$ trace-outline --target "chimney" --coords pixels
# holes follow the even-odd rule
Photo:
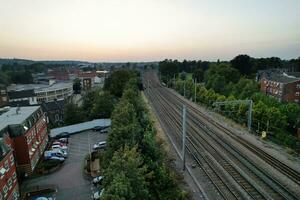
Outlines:
[[[16,114],[18,115],[20,111],[20,107],[18,103],[16,110]]]

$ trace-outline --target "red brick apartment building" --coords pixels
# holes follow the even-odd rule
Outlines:
[[[267,95],[271,96],[275,98],[279,101],[289,102],[300,103],[300,78],[288,75],[283,73],[284,74],[274,74],[268,77],[263,77],[260,82],[261,84],[261,91]]]
[[[48,141],[47,125],[45,115],[42,111],[41,106],[29,106],[25,107],[13,107],[6,110],[1,113],[0,118],[0,137],[4,138],[5,143],[12,149],[16,162],[17,171],[21,177],[25,176],[30,176],[34,170],[38,161],[42,156]]]
[[[4,143],[3,139],[0,139],[0,199],[3,200],[14,200],[18,199],[19,195],[19,189],[18,185],[17,176],[14,158],[12,150]]]

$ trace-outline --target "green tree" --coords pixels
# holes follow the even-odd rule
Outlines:
[[[106,92],[102,92],[100,95],[99,94],[95,100],[93,107],[91,111],[91,118],[95,119],[96,118],[110,118],[114,107],[115,101],[115,99],[110,93]]]
[[[80,79],[76,78],[73,82],[73,89],[75,94],[80,94],[81,92],[81,83]]]
[[[204,72],[201,68],[197,68],[193,73],[193,80],[194,78],[197,82],[198,83],[202,82],[204,79]]]
[[[130,148],[126,146],[115,152],[110,163],[108,167],[104,172],[105,179],[104,186],[105,190],[103,196],[103,200],[128,199],[136,200],[145,199],[149,199],[149,193],[145,179],[147,168],[143,163],[142,157],[137,150],[137,147]]]
[[[80,107],[73,103],[69,103],[65,106],[64,115],[64,121],[65,125],[70,125],[83,122],[84,120],[85,122],[85,116]]]
[[[117,97],[121,97],[126,84],[130,79],[131,78],[136,76],[137,74],[133,71],[131,70],[122,69],[114,71],[113,71],[111,75],[105,80],[104,89],[108,91],[113,95]]]
[[[232,60],[230,62],[232,66],[233,67],[239,71],[242,75],[250,75],[252,69],[253,63],[252,64],[250,56],[246,55],[239,55],[237,56]]]

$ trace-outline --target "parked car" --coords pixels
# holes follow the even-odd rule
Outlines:
[[[66,144],[68,144],[68,138],[61,138],[57,140],[60,142]]]
[[[101,191],[98,191],[93,194],[93,198],[94,200],[98,200],[102,197],[104,190],[105,189],[101,189]]]
[[[93,145],[93,149],[95,150],[102,149],[106,148],[106,141],[102,141],[102,142],[97,143]]]
[[[63,162],[66,160],[64,159],[66,158],[53,156],[48,159],[50,160],[57,160]]]
[[[65,143],[63,143],[59,141],[55,141],[51,144],[54,145],[67,146],[67,144]]]
[[[68,132],[63,132],[59,134],[54,137],[54,139],[67,138],[69,138],[70,137]]]
[[[44,158],[47,159],[48,159],[53,156],[66,158],[68,155],[69,154],[65,151],[60,149],[53,149],[55,150],[45,151],[44,154]]]
[[[95,127],[91,129],[94,131],[99,131],[104,128],[100,126],[95,126]]]
[[[55,200],[55,198],[49,197],[38,197],[33,200]]]
[[[109,128],[105,128],[101,130],[100,129],[100,133],[104,133],[102,134],[107,133],[109,133],[107,132],[111,129]]]
[[[51,146],[52,149],[59,149],[66,150],[69,148],[67,146],[54,144],[54,145]]]
[[[102,182],[103,178],[103,176],[99,176],[95,177],[92,181],[92,183],[96,185],[96,184],[100,184]]]

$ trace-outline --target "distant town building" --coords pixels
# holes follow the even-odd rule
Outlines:
[[[8,108],[1,112],[0,119],[0,138],[3,138],[6,145],[7,145],[12,149],[17,165],[17,170],[20,176],[24,176],[25,177],[31,175],[35,168],[38,161],[42,156],[48,142],[48,138],[46,118],[40,106],[28,106],[26,107],[14,107]]]
[[[26,90],[12,90],[8,91],[9,102],[10,106],[20,106],[35,105],[37,104],[37,100],[36,95],[34,92],[34,89],[30,89]]]
[[[7,146],[3,140],[3,138],[0,138],[0,199],[3,200],[14,200],[18,199],[19,195],[19,189],[16,170],[15,161],[12,149]]]
[[[35,97],[36,99],[36,104],[40,104],[43,102],[48,102],[56,100],[60,100],[67,99],[72,96],[73,92],[73,83],[69,82],[61,82],[57,83],[53,82],[50,82],[50,84],[25,84],[11,85],[6,89],[10,92],[8,93],[10,94],[18,96],[18,93],[22,94],[21,96],[26,94],[27,95],[28,95],[27,91],[35,91],[31,94],[32,96],[31,97],[17,98],[13,98],[15,99],[10,101],[15,101],[19,100],[20,102],[23,100],[28,100],[28,98],[32,100],[31,102],[34,102]],[[29,103],[29,105],[34,105],[31,103]],[[25,104],[20,104],[23,105]]]
[[[1,86],[0,84],[0,108],[8,105],[9,101],[7,93],[5,86]]]
[[[297,74],[289,73],[271,73],[267,75],[269,76],[263,76],[260,80],[261,87],[261,91],[267,95],[275,98],[279,101],[299,103],[300,101],[300,78],[295,76]]]
[[[87,72],[80,72],[79,71],[78,76],[77,78],[81,81],[82,85],[82,89],[85,90],[89,90],[95,86],[95,84],[99,83],[100,84],[101,79],[98,77],[96,71],[89,71]]]

